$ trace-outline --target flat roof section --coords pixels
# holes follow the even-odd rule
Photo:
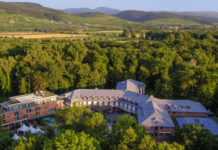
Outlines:
[[[215,120],[214,120],[210,118],[206,118],[190,117],[182,117],[180,118],[176,118],[176,122],[177,121],[180,128],[182,128],[184,124],[188,124],[201,125],[202,130],[203,129],[206,129],[210,130],[212,134],[217,135],[218,135],[218,125]]]
[[[32,101],[43,98],[43,97],[38,95],[32,94],[27,95],[21,96],[16,98],[16,100],[22,103],[24,102],[31,101]]]
[[[10,97],[9,101],[8,101],[1,103],[0,104],[3,107],[8,107],[12,105],[19,105],[19,104],[32,102],[43,99],[44,98],[55,96],[57,96],[53,93],[48,91],[41,91],[37,92],[28,94],[22,95],[11,97]]]

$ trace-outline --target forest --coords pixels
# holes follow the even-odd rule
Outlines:
[[[212,32],[144,32],[140,33],[140,39],[136,41],[128,37],[134,34],[125,29],[122,36],[126,36],[126,40],[114,39],[101,39],[91,40],[87,38],[83,40],[57,39],[10,39],[4,38],[0,39],[0,90],[1,102],[7,100],[9,96],[28,93],[38,90],[49,90],[56,93],[61,93],[79,88],[115,88],[117,82],[130,78],[146,83],[146,94],[160,98],[177,99],[190,99],[200,102],[215,113],[218,114],[218,47],[218,32]]]

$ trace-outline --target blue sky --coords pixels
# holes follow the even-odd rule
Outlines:
[[[45,6],[58,9],[71,8],[85,8],[83,7],[90,8],[94,8],[103,6],[106,7],[114,8],[122,10],[134,10],[155,11],[166,11],[164,10],[171,11],[218,11],[218,0],[3,0],[9,2],[15,1],[24,2],[32,2],[39,3]]]

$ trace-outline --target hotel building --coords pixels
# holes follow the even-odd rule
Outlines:
[[[146,130],[148,132],[155,137],[160,138],[170,138],[172,135],[175,127],[171,117],[206,117],[208,116],[208,112],[203,105],[197,102],[192,101],[188,100],[163,100],[156,98],[152,96],[148,96],[144,95],[145,91],[145,84],[131,79],[128,80],[124,81],[118,83],[115,90],[90,89],[80,89],[69,92],[64,94],[64,97],[66,97],[65,103],[69,106],[77,105],[81,105],[89,107],[96,106],[107,106],[111,110],[115,110],[119,109],[132,115],[137,119],[139,124],[143,126]]]
[[[54,114],[55,110],[57,109],[61,109],[63,105],[63,100],[58,96],[50,92],[46,91],[42,91],[38,92],[29,94],[12,97],[7,101],[3,103],[0,103],[0,114],[3,115],[3,126],[9,126],[16,123],[24,121],[38,118]]]

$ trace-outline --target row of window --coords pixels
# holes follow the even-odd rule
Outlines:
[[[153,126],[149,128],[152,130],[172,130],[174,128],[170,127],[153,127]]]
[[[24,113],[31,113],[32,111],[32,109],[30,108],[25,110],[27,111]],[[37,111],[41,109],[40,107],[35,107],[36,112]],[[17,116],[19,115],[19,112],[14,112],[14,115]]]
[[[121,100],[128,101],[130,103],[134,104],[135,102],[129,99],[114,98],[109,98],[111,97],[106,98],[102,97],[104,98],[95,97],[97,98],[93,97],[80,97],[82,98],[74,99],[75,100],[80,100],[78,101],[82,100],[86,101],[87,100],[98,101],[102,100],[105,101],[109,100],[107,101],[112,101]]]
[[[131,105],[125,103],[117,102],[105,102],[91,101],[86,101],[82,102],[76,102],[76,104],[81,105],[89,105],[104,106],[111,106],[122,107],[133,111],[137,111],[137,108]]]
[[[199,115],[205,115],[207,113],[201,112],[171,112],[169,113],[176,114],[187,114],[194,115],[192,114]]]
[[[24,114],[22,118],[22,119],[18,116],[18,115],[14,117],[15,121],[21,120],[26,119],[28,118],[28,114]],[[57,107],[53,108],[49,108],[48,110],[48,113],[55,112],[56,108]],[[40,111],[35,112],[35,115],[33,116],[39,116],[40,115]]]

